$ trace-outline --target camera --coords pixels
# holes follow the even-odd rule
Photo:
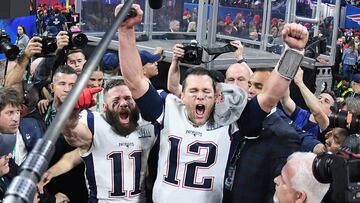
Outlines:
[[[183,43],[184,55],[184,57],[180,59],[180,62],[190,64],[196,65],[200,65],[202,63],[209,63],[220,55],[224,53],[232,52],[236,51],[236,47],[230,44],[228,44],[222,47],[214,48],[204,48],[199,46],[199,43],[195,40],[191,40],[190,43]],[[214,55],[214,56],[210,61],[204,62],[202,60],[203,50],[204,50],[210,55]]]
[[[354,134],[347,137],[343,145],[340,149],[337,154],[333,154],[325,153],[319,155],[314,159],[312,167],[313,175],[319,182],[324,183],[331,183],[331,202],[351,203],[356,202],[360,202],[360,134]]]
[[[191,40],[190,43],[185,43],[181,44],[185,47],[183,47],[184,51],[184,57],[179,60],[183,63],[184,63],[196,65],[200,65],[202,62],[203,48],[199,46],[198,42],[195,40]]]
[[[9,36],[5,30],[0,30],[0,53],[6,54],[5,55],[8,60],[15,60],[17,57],[20,51],[18,47],[15,45],[11,44],[11,41]]]
[[[56,37],[51,35],[45,36],[33,35],[39,37],[43,40],[39,41],[42,45],[42,50],[40,54],[36,54],[36,57],[46,57],[52,55],[57,49]]]
[[[86,35],[79,31],[77,32],[68,31],[69,41],[69,45],[65,48],[69,49],[76,48],[83,48],[86,44],[87,46],[88,39]]]
[[[349,132],[350,133],[356,133],[360,131],[360,120],[359,116],[355,116],[352,112],[344,111],[343,110],[336,113],[332,113],[329,117],[329,122],[330,120],[329,127],[331,128],[338,127],[347,129]]]

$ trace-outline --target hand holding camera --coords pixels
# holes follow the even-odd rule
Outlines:
[[[36,54],[35,53],[35,57],[46,57],[54,53],[57,49],[56,38],[53,36],[44,36],[34,35],[35,41],[39,43],[41,43],[41,52]]]
[[[235,50],[238,48],[231,44],[228,44],[222,47],[214,48],[209,48],[201,47],[197,41],[195,40],[191,40],[190,43],[184,43],[182,44],[184,52],[184,56],[179,60],[183,63],[196,65],[200,65],[202,63],[208,63],[216,58],[223,53],[233,52],[237,51]],[[202,61],[203,51],[204,50],[210,55],[214,55],[214,56],[211,60],[206,62]]]
[[[230,43],[235,49],[236,47],[236,51],[234,52],[236,60],[238,61],[242,59],[243,59],[243,54],[244,48],[242,44],[239,40],[235,40],[237,41],[231,41]]]
[[[173,56],[172,60],[174,61],[178,61],[182,58],[184,57],[184,46],[181,44],[175,44],[173,48]]]
[[[60,50],[69,45],[69,37],[67,32],[65,31],[61,31],[57,34],[56,38],[57,44],[57,50]]]
[[[28,59],[32,58],[35,54],[40,54],[42,52],[42,48],[41,37],[35,36],[32,38],[31,38],[25,49],[24,54]]]

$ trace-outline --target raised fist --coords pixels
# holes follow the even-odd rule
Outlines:
[[[138,4],[133,4],[132,7],[133,8],[136,10],[136,15],[135,17],[131,17],[126,20],[122,23],[121,22],[120,28],[123,29],[131,29],[138,24],[140,24],[142,20],[143,12]],[[115,16],[117,15],[122,8],[123,6],[123,4],[119,4],[115,9]]]
[[[283,29],[282,32],[283,41],[291,48],[297,49],[300,50],[304,49],[305,46],[308,40],[309,34],[307,28],[301,25],[301,24],[292,23],[290,23],[285,24]]]

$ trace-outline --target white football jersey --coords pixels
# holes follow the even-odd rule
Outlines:
[[[153,199],[155,203],[183,203],[187,202],[206,203],[220,203],[222,199],[224,174],[230,146],[230,138],[229,133],[234,133],[237,129],[236,125],[224,126],[219,126],[210,121],[200,127],[195,127],[188,119],[185,112],[185,107],[178,98],[170,94],[166,97],[165,110],[162,116],[157,120],[163,122],[163,127],[160,137],[160,147],[157,178],[154,186]]]
[[[112,130],[111,127],[100,114],[94,113],[94,133],[92,145],[88,152],[81,155],[86,165],[86,179],[90,198],[90,202],[146,202],[145,193],[145,185],[144,181],[147,174],[147,162],[150,150],[156,141],[154,125],[148,122],[143,121],[139,122],[139,126],[136,131],[124,137],[119,135]],[[86,123],[86,116],[82,116],[81,122]]]

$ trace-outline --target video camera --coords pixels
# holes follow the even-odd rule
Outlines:
[[[210,62],[210,61],[206,62],[202,61],[203,50],[204,50],[210,55],[215,55],[211,61],[220,55],[224,53],[232,52],[236,51],[236,47],[230,44],[225,45],[224,47],[216,48],[202,48],[196,40],[191,40],[190,43],[183,43],[184,55],[184,57],[180,59],[180,62],[188,64],[199,65],[202,63],[206,63]]]
[[[17,57],[20,51],[18,47],[15,45],[11,44],[11,40],[8,34],[5,30],[0,30],[0,53],[6,54],[5,55],[8,60],[15,60]]]
[[[324,183],[331,183],[331,202],[348,203],[353,203],[360,202],[360,134],[354,134],[347,137],[337,154],[333,154],[325,153],[319,155],[314,159],[312,167],[313,172],[314,176],[319,182]]]
[[[343,110],[336,113],[332,113],[329,117],[329,122],[330,120],[329,126],[330,128],[341,127],[339,128],[344,128],[348,130],[350,134],[352,133],[356,133],[360,132],[360,116],[355,116],[352,112],[344,111]]]

